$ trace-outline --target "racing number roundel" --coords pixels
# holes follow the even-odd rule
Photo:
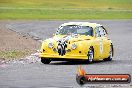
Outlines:
[[[101,27],[99,27],[99,31],[100,37],[101,38],[100,41],[100,52],[102,55],[103,51],[103,40],[102,36],[104,35],[103,30],[102,31]]]
[[[100,44],[100,52],[102,55],[103,51],[103,39],[101,37]]]

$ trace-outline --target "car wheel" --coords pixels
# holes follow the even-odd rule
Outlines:
[[[110,48],[109,57],[104,59],[104,61],[111,61],[113,57],[113,45],[111,43]]]
[[[88,63],[92,63],[93,61],[94,55],[94,51],[92,47],[90,47],[88,53]]]
[[[41,58],[41,62],[44,64],[48,64],[52,61],[49,59]]]

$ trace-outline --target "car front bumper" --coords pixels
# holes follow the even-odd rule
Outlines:
[[[65,60],[87,60],[88,59],[87,55],[77,55],[75,54],[76,55],[71,54],[73,55],[69,54],[67,54],[62,56],[57,54],[53,54],[45,53],[40,53],[39,57],[42,58],[49,59],[62,61]]]

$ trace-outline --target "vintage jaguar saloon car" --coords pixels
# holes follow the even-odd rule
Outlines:
[[[78,61],[76,60],[87,61],[88,63],[92,63],[94,61],[104,60],[107,61],[111,61],[113,57],[113,46],[112,41],[108,38],[107,34],[108,36],[107,30],[101,25],[96,23],[82,22],[67,22],[69,23],[65,23],[60,26],[52,38],[47,39],[42,42],[41,51],[40,49],[40,54],[41,62],[45,64],[49,64],[52,61]]]

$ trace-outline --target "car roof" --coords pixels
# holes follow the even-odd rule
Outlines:
[[[85,26],[89,26],[95,28],[97,26],[103,26],[101,25],[96,23],[84,22],[67,22],[69,23],[65,23],[60,26],[74,25]]]

